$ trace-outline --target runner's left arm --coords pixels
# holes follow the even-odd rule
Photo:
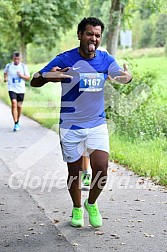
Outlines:
[[[115,80],[123,84],[126,84],[131,82],[132,80],[132,76],[130,72],[129,72],[126,64],[123,64],[123,70],[118,70],[120,71],[120,75],[119,76],[115,76],[114,79]]]

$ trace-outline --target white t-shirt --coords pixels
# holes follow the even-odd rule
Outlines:
[[[17,65],[14,65],[13,61],[12,63],[7,64],[3,72],[8,74],[8,91],[12,91],[16,93],[25,93],[25,80],[19,77],[20,76],[16,73],[19,72],[23,74],[23,75],[30,76],[30,74],[27,65],[26,65],[21,62]]]

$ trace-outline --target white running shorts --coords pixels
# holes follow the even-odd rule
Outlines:
[[[61,128],[60,129],[60,142],[62,151],[63,159],[65,162],[69,162],[69,163],[77,161],[81,156],[89,156],[90,152],[91,154],[93,150],[101,150],[106,152],[109,153],[109,138],[108,133],[107,124],[102,124],[102,125],[92,128],[91,128],[72,130]]]

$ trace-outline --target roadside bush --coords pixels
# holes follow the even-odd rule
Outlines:
[[[115,133],[122,135],[129,138],[130,140],[139,139],[143,140],[154,139],[158,137],[162,137],[167,136],[167,106],[156,103],[156,96],[153,91],[153,88],[156,81],[157,77],[156,73],[151,71],[147,71],[141,74],[140,74],[135,71],[133,73],[133,81],[127,85],[123,85],[113,84],[115,85],[108,84],[108,88],[106,96],[107,96],[108,104],[106,104],[106,110],[107,118],[115,123]]]
[[[49,50],[45,48],[47,47],[42,46],[44,45],[38,46],[33,44],[29,44],[28,46],[27,55],[27,61],[30,63],[36,64],[50,61],[54,56],[55,58],[56,53],[57,53],[55,49],[54,49],[50,51],[47,51]]]

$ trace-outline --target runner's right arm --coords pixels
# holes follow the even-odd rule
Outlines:
[[[40,87],[49,82],[59,82],[63,80],[65,78],[71,78],[73,77],[64,73],[70,68],[59,69],[61,68],[58,67],[54,67],[50,72],[42,73],[40,71],[34,74],[34,75],[30,83],[31,86],[36,87]]]

